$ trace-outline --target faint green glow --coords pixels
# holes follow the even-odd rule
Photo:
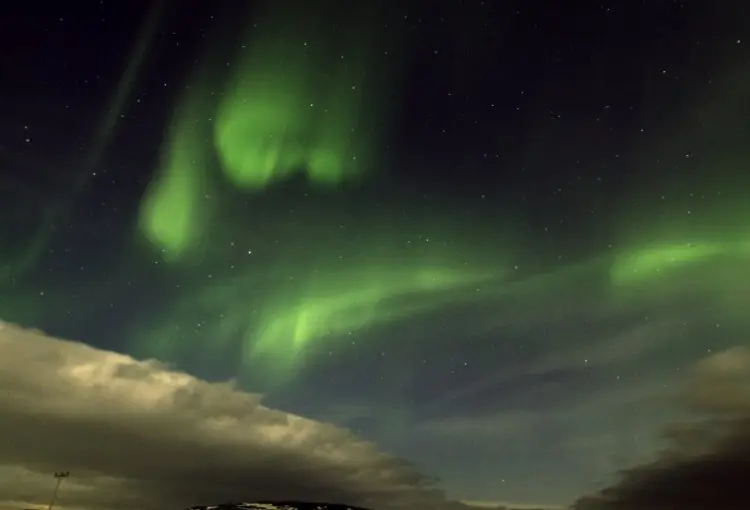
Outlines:
[[[632,253],[619,256],[611,271],[612,282],[616,285],[626,284],[656,277],[667,271],[706,260],[711,257],[721,254],[725,247],[717,244],[687,243],[683,244],[667,245],[640,250]]]
[[[618,256],[610,271],[611,280],[612,284],[617,286],[649,281],[668,274],[674,271],[723,257],[750,256],[750,243],[743,241],[728,241],[723,243],[717,242],[708,242],[673,244],[666,244],[623,254]]]
[[[29,233],[30,239],[19,251],[0,246],[0,285],[13,278],[19,279],[33,269],[47,251],[54,225],[69,209],[75,200],[91,181],[92,174],[96,174],[97,167],[101,164],[103,155],[116,132],[117,125],[138,81],[143,63],[149,51],[161,19],[166,2],[161,0],[152,3],[139,30],[125,68],[115,89],[110,103],[104,111],[100,122],[90,141],[84,159],[75,165],[77,177],[68,178],[68,188],[51,202],[39,207],[41,215],[38,227]],[[13,239],[14,244],[18,244],[18,239]]]

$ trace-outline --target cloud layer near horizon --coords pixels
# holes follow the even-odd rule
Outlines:
[[[294,499],[341,502],[381,509],[467,508],[456,502],[450,502],[406,462],[385,453],[346,430],[264,407],[261,396],[242,392],[229,383],[208,383],[149,360],[145,362],[0,322],[0,438],[0,506],[20,508],[47,505],[52,488],[52,472],[69,469],[73,474],[61,490],[60,507],[93,510],[184,508],[196,504],[237,500]],[[692,417],[674,425],[665,432],[669,446],[652,461],[624,472],[620,481],[596,495],[578,500],[576,510],[654,510],[666,508],[730,510],[750,507],[750,492],[744,490],[746,473],[750,472],[750,348],[738,348],[711,355],[697,365],[684,393]]]
[[[0,322],[0,438],[0,505],[5,506],[32,506],[48,503],[53,484],[52,473],[63,469],[73,473],[60,492],[60,506],[93,510],[186,508],[191,505],[243,500],[273,499],[326,501],[381,508],[438,508],[450,505],[432,485],[408,463],[380,451],[374,444],[359,439],[347,430],[267,408],[261,404],[261,396],[242,392],[229,383],[207,383],[153,361],[142,361]]]
[[[750,490],[747,483],[747,475],[750,471],[750,348],[739,347],[715,354],[704,359],[696,367],[684,395],[691,417],[669,427],[664,434],[669,445],[652,461],[623,472],[619,482],[594,496],[580,499],[573,507],[577,510],[660,510],[671,508],[686,510],[737,510],[750,508]]]

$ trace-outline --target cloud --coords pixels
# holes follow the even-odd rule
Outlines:
[[[667,508],[679,508],[683,510],[736,510],[750,508],[750,490],[746,481],[750,468],[750,348],[735,348],[711,356],[699,362],[684,395],[688,407],[693,413],[693,417],[669,427],[665,434],[669,446],[652,461],[624,472],[619,482],[595,495],[580,499],[575,506],[576,510],[661,510]]]
[[[617,375],[665,346],[677,327],[677,320],[669,316],[597,335],[593,327],[585,325],[559,342],[563,347],[549,344],[522,362],[511,364],[494,371],[479,375],[470,382],[444,392],[421,410],[425,415],[433,414],[437,417],[429,419],[430,425],[444,432],[479,433],[479,430],[495,430],[503,435],[526,428],[525,420],[548,420],[550,413],[568,418],[575,414],[592,415],[594,408],[609,413],[615,407],[624,408],[673,395],[671,390],[664,386],[679,375],[658,370],[654,373],[647,371],[647,363],[641,363],[643,368],[637,380],[626,378],[621,381]],[[459,416],[444,416],[444,411],[475,397],[511,391],[518,396],[523,395],[528,406],[534,404],[534,409],[524,409],[520,412],[514,409],[490,413],[504,423],[501,427],[492,422],[492,417],[463,413]],[[599,377],[597,385],[579,382],[585,374],[589,377]],[[541,400],[546,395],[554,395],[556,389],[558,393],[554,400]],[[613,320],[610,316],[600,320],[605,326]],[[560,382],[567,376],[570,380],[566,385]]]
[[[264,407],[261,396],[242,392],[229,383],[207,383],[153,361],[141,361],[0,322],[0,438],[0,493],[5,500],[0,506],[21,508],[48,503],[54,481],[51,474],[62,469],[72,473],[60,492],[60,505],[67,508],[98,509],[161,509],[237,500],[284,499],[327,501],[381,508],[439,508],[450,504],[409,463],[379,451],[374,444],[358,439],[349,431]]]

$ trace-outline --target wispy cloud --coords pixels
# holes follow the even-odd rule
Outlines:
[[[560,347],[550,344],[539,354],[523,363],[503,366],[502,370],[487,375],[442,395],[425,410],[437,409],[467,398],[477,393],[509,384],[518,379],[571,371],[590,370],[609,366],[613,368],[645,356],[664,346],[666,340],[673,336],[677,323],[671,317],[658,320],[648,320],[621,330],[593,338],[590,332],[579,330],[571,333],[580,336],[575,342],[560,340]],[[552,328],[552,331],[565,330],[570,334],[570,328]],[[597,319],[601,321],[611,320],[611,316]]]

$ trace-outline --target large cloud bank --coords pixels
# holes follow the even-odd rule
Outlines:
[[[736,348],[710,356],[699,363],[687,388],[685,396],[692,417],[669,428],[666,432],[668,447],[650,463],[625,471],[618,483],[591,497],[581,498],[573,508],[577,510],[731,510],[750,509],[750,413],[750,348]]]
[[[446,502],[427,480],[407,463],[382,452],[343,429],[263,407],[260,396],[241,392],[230,384],[207,383],[154,362],[144,362],[0,322],[0,507],[19,508],[48,504],[54,484],[52,473],[63,470],[72,472],[60,491],[59,506],[94,510],[187,508],[192,505],[230,501],[272,499],[328,501],[378,508],[439,508],[457,505]]]

